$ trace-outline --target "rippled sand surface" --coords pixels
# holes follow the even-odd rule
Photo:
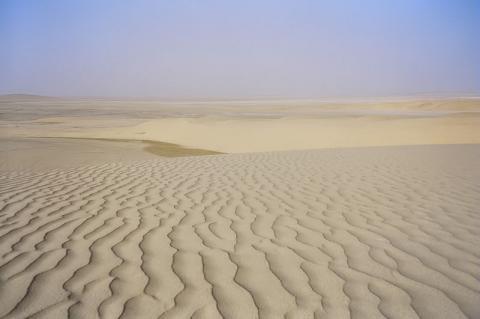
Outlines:
[[[68,167],[27,169],[4,169],[0,171],[0,318],[325,318],[480,318],[480,146],[474,145],[443,145],[435,146],[384,147],[218,155],[178,158],[147,157],[89,164],[75,163]]]

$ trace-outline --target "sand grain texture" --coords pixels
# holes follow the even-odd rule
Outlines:
[[[480,318],[480,214],[480,147],[472,145],[422,146],[239,154],[178,158],[161,158],[103,163],[58,169],[2,171],[0,179],[0,318],[318,318]]]

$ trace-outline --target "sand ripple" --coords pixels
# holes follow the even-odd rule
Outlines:
[[[338,318],[480,318],[480,172],[480,146],[432,146],[266,153],[150,160],[31,172],[23,171],[2,173],[0,184],[0,318]]]

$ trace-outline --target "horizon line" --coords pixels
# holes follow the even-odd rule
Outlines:
[[[246,96],[242,97],[238,96],[224,97],[217,96],[213,97],[209,97],[205,96],[201,97],[147,96],[119,96],[107,95],[103,96],[95,95],[49,95],[30,93],[16,93],[0,93],[0,98],[5,97],[56,99],[73,99],[101,100],[150,101],[159,101],[172,102],[176,101],[183,102],[194,102],[251,101],[319,101],[330,102],[355,101],[396,100],[429,99],[475,99],[480,98],[480,92],[469,92],[433,93],[429,92],[398,95],[358,96],[330,96],[308,97],[267,96]]]

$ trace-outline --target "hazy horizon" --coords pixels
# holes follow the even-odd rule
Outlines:
[[[7,1],[0,3],[0,36],[3,48],[0,53],[0,94],[29,94],[64,97],[102,97],[184,99],[300,99],[351,98],[469,95],[480,95],[480,42],[477,32],[480,28],[480,2],[471,0],[451,1],[418,0],[398,1],[254,1],[229,2],[215,1],[141,1],[131,2],[109,1]]]
[[[270,96],[215,96],[211,97],[205,96],[178,97],[174,96],[163,97],[161,96],[123,96],[117,95],[113,96],[85,95],[51,95],[35,94],[23,92],[13,92],[8,93],[0,93],[0,98],[13,98],[18,100],[27,99],[63,99],[70,100],[84,99],[112,101],[126,101],[130,100],[135,101],[181,102],[193,102],[220,101],[266,101],[296,101],[340,102],[347,101],[358,102],[393,101],[416,101],[424,99],[429,100],[476,99],[480,99],[480,93],[440,93],[436,94],[432,93],[422,93],[414,94],[375,96],[330,96],[308,97],[292,97]]]

